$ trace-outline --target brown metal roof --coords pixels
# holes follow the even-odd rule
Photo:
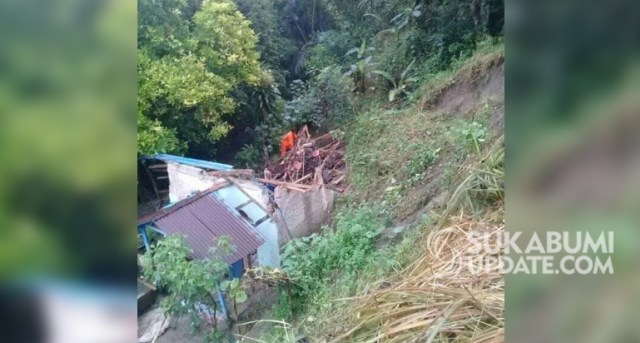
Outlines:
[[[208,257],[209,249],[216,244],[218,238],[224,235],[228,236],[235,249],[231,256],[223,256],[224,260],[230,264],[247,256],[255,251],[265,242],[253,229],[248,222],[216,198],[213,192],[221,187],[212,187],[212,188],[193,196],[159,212],[147,219],[147,222],[154,222],[159,229],[168,235],[173,234],[183,234],[193,250],[192,258],[197,259]]]
[[[186,206],[195,201],[206,195],[216,191],[229,185],[228,181],[222,183],[216,184],[209,188],[203,191],[198,192],[195,194],[189,197],[171,205],[163,208],[139,218],[138,219],[137,224],[138,226],[150,223],[184,206]]]

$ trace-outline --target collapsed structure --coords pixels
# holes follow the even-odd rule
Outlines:
[[[308,186],[324,186],[335,191],[342,192],[346,191],[348,187],[346,184],[347,168],[344,158],[345,142],[334,138],[332,134],[328,133],[314,139],[309,135],[306,125],[298,135],[298,139],[292,150],[283,157],[267,165],[265,172],[265,180],[260,180],[290,189],[304,192],[313,188]]]
[[[247,242],[231,242],[240,246],[250,243],[255,251],[246,251],[244,255],[230,262],[234,276],[240,276],[246,267],[265,266],[276,268],[280,266],[279,249],[292,239],[307,236],[317,231],[329,221],[335,193],[345,191],[346,165],[343,160],[344,142],[334,139],[329,133],[312,140],[305,127],[292,151],[266,169],[264,178],[258,178],[252,170],[236,169],[229,165],[165,154],[159,154],[143,158],[142,167],[148,183],[159,200],[151,201],[139,215],[138,228],[144,242],[148,247],[147,226],[153,224],[152,228],[163,234],[184,234],[195,251],[207,251],[198,238],[204,233],[210,238],[219,238],[216,233],[225,232],[239,240],[253,235],[244,233],[238,236],[235,231],[245,232],[249,229],[257,234],[257,238]],[[219,228],[223,223],[221,216],[234,223],[234,227]],[[181,217],[180,225],[167,225],[171,217]],[[214,217],[203,214],[207,212],[215,213]],[[208,239],[206,244],[213,245],[213,239]]]

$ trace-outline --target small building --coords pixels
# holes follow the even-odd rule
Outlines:
[[[220,185],[213,193],[216,198],[223,203],[235,214],[243,218],[264,241],[257,251],[257,265],[275,268],[280,267],[280,248],[294,238],[305,237],[317,231],[330,220],[330,214],[333,207],[334,191],[323,187],[303,192],[292,191],[283,187],[277,187],[271,193],[262,183],[257,180],[252,171],[234,170],[231,165],[165,154],[158,154],[145,157],[140,161],[139,185],[145,185],[146,198],[155,200],[139,206],[140,216],[157,210],[168,204],[177,204],[199,193]]]
[[[269,197],[266,187],[254,179],[252,174],[241,177],[232,174],[242,172],[234,170],[230,165],[164,154],[146,157],[142,161],[142,167],[146,168],[147,172],[142,172],[141,175],[149,175],[146,182],[151,183],[165,204],[175,204],[191,197],[198,193],[215,187],[213,194],[235,214],[243,218],[265,242],[257,250],[257,265],[275,268],[280,267],[280,247],[284,236],[289,236],[285,225],[278,224],[269,209]]]
[[[207,257],[211,247],[215,245],[217,240],[224,236],[228,236],[235,249],[230,255],[220,256],[231,266],[230,273],[231,277],[241,277],[245,269],[252,267],[257,257],[259,248],[266,242],[253,228],[250,221],[220,200],[217,192],[225,188],[226,184],[220,184],[171,205],[138,220],[138,228],[148,246],[148,227],[163,235],[183,234],[192,249],[192,258],[199,259]]]
[[[294,238],[306,237],[319,230],[330,221],[335,192],[325,187],[305,191],[304,193],[293,191],[283,187],[275,187],[275,191],[269,192],[265,186],[252,175],[243,177],[231,176],[239,171],[229,165],[189,158],[161,154],[143,158],[143,162],[150,170],[149,174],[155,176],[155,184],[159,194],[166,202],[175,202],[186,198],[196,192],[207,189],[220,182],[231,181],[237,191],[241,191],[252,199],[255,204],[269,214],[269,220],[258,229],[270,243],[274,240],[280,248]]]

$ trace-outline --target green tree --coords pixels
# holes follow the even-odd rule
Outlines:
[[[202,319],[197,309],[205,307],[213,311],[214,317],[213,330],[217,327],[216,316],[218,304],[216,294],[218,289],[225,291],[238,302],[245,302],[248,296],[241,288],[238,279],[227,280],[226,275],[229,269],[228,264],[221,259],[223,255],[230,254],[233,250],[227,237],[220,238],[216,247],[212,248],[208,257],[203,259],[195,260],[190,259],[191,250],[183,236],[176,235],[166,237],[159,241],[145,256],[142,262],[144,274],[147,279],[168,292],[167,296],[163,298],[161,305],[168,313],[178,316],[183,315],[189,315],[195,328],[199,327]]]
[[[201,6],[179,0],[141,0],[139,6],[138,99],[138,112],[139,136],[148,138],[141,153],[149,151],[181,152],[181,148],[214,143],[226,135],[231,127],[227,117],[235,110],[236,102],[230,93],[241,84],[256,85],[263,79],[256,47],[257,38],[249,23],[230,0],[204,0]],[[179,140],[180,144],[156,144]]]
[[[262,61],[267,67],[271,69],[276,82],[283,87],[286,85],[286,80],[290,74],[290,66],[293,65],[297,55],[297,48],[290,29],[285,20],[282,20],[285,16],[282,10],[284,5],[282,0],[236,0],[239,10],[251,21],[251,26],[257,34],[259,39],[257,46]]]
[[[138,129],[137,136],[137,151],[142,154],[151,155],[160,152],[181,153],[184,149],[184,145],[177,139],[175,130],[164,127],[158,120],[152,120],[143,115],[142,112],[138,111],[137,120]]]

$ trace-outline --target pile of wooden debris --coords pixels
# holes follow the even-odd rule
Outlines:
[[[295,146],[283,157],[267,165],[264,172],[265,176],[261,181],[295,190],[304,191],[321,186],[325,186],[339,192],[344,192],[349,188],[346,183],[347,173],[347,167],[344,160],[345,142],[336,139],[329,133],[312,139],[306,126],[299,133]]]

